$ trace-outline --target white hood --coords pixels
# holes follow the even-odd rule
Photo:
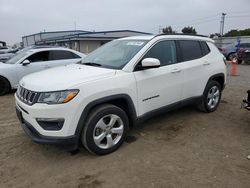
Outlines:
[[[42,92],[51,91],[63,90],[71,88],[85,82],[93,81],[107,77],[114,76],[116,72],[116,70],[103,68],[84,65],[76,64],[70,64],[72,65],[68,65],[60,67],[53,68],[43,71],[31,74],[26,76],[20,81],[20,85],[26,88],[27,89],[34,91]]]

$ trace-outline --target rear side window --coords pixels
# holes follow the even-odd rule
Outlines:
[[[202,41],[200,42],[202,53],[203,56],[207,55],[210,51],[210,50],[206,42]]]
[[[243,43],[239,45],[241,46],[239,47],[245,48],[249,48],[250,47],[250,43]]]
[[[176,49],[175,42],[173,41],[160,41],[151,48],[146,54],[143,58],[143,59],[148,58],[155,58],[160,60],[161,66],[172,64],[176,63],[177,62],[176,57]]]
[[[59,50],[53,50],[55,51],[51,51],[52,55],[52,60],[60,60],[71,59],[80,58],[79,56],[69,51]]]
[[[31,63],[37,62],[48,61],[49,61],[49,51],[41,51],[43,52],[38,52],[33,54],[27,58]]]
[[[202,54],[201,47],[199,43],[199,41],[185,40],[180,40],[179,42],[178,40],[180,47],[180,48],[182,55],[182,61],[187,61],[197,59],[202,57],[203,56]]]

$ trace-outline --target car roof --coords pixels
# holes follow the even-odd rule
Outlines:
[[[73,50],[63,47],[50,47],[46,48],[36,48],[28,50],[28,52],[35,52],[44,51],[59,50],[71,51]]]
[[[211,42],[215,42],[213,40],[205,36],[200,35],[196,35],[180,34],[161,34],[157,35],[153,35],[137,36],[127,37],[119,39],[117,40],[150,40],[154,38],[158,38],[162,39],[166,38],[167,39],[175,39],[192,40],[199,40]]]

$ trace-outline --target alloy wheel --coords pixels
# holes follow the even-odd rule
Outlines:
[[[93,138],[95,143],[99,148],[106,149],[112,148],[114,146],[119,142],[122,137],[124,130],[124,125],[122,119],[118,116],[114,114],[110,114],[103,117],[99,120],[95,126],[93,133]]]

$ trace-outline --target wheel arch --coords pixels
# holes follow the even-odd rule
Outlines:
[[[221,90],[223,90],[225,86],[225,77],[224,73],[217,73],[219,74],[215,74],[210,77],[207,82],[203,90],[203,94],[204,93],[206,88],[208,84],[211,80],[217,81],[220,85],[221,86]]]
[[[79,139],[87,118],[92,109],[98,106],[106,103],[108,104],[112,104],[119,107],[124,110],[128,117],[130,127],[134,125],[137,117],[135,107],[133,102],[130,96],[126,94],[115,94],[117,95],[113,95],[97,99],[89,103],[84,109],[81,115],[76,128],[75,135],[77,135]]]
[[[5,79],[8,83],[10,87],[11,90],[13,88],[10,81],[7,77],[0,74],[0,78],[1,78]]]
[[[225,85],[225,77],[224,73],[220,73],[216,74],[210,77],[207,82],[206,85],[206,87],[204,89],[205,92],[205,89],[210,81],[212,80],[216,81],[220,84],[222,91],[224,89]]]

